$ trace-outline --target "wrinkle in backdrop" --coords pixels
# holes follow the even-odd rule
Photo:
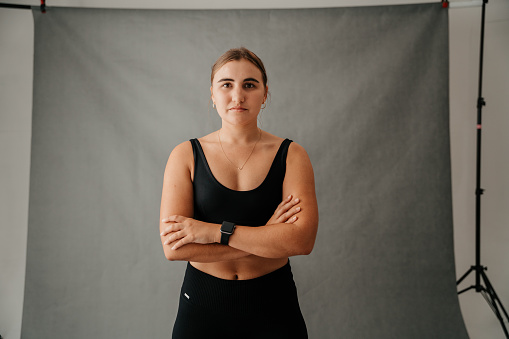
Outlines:
[[[267,67],[271,100],[261,119],[263,130],[295,140],[306,148],[314,165],[320,216],[318,237],[312,255],[291,259],[301,304],[311,338],[467,338],[456,295],[453,253],[448,111],[448,41],[447,12],[438,4],[421,5],[293,10],[158,11],[51,8],[45,15],[34,10],[35,40],[34,99],[27,265],[22,338],[119,338],[168,338],[176,313],[184,263],[166,261],[160,244],[158,226],[160,197],[164,167],[170,151],[180,142],[206,134],[220,127],[219,119],[209,104],[210,66],[228,48],[246,46],[259,55]]]

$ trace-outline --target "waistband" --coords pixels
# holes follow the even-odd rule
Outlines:
[[[229,280],[218,278],[197,269],[188,263],[181,291],[181,302],[185,302],[196,309],[205,312],[224,312],[231,315],[244,316],[261,312],[276,312],[289,307],[298,307],[297,293],[289,262],[282,267],[265,275],[253,279],[243,280]]]

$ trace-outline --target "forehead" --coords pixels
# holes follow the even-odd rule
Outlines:
[[[225,64],[218,70],[214,76],[214,81],[216,81],[225,78],[232,78],[230,79],[241,81],[247,78],[255,78],[261,82],[262,78],[261,72],[254,64],[247,60],[242,59],[238,60],[230,61]]]

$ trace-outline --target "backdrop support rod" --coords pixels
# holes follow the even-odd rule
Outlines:
[[[7,8],[24,9],[32,9],[32,6],[28,5],[17,4],[1,3],[0,4],[0,8]]]
[[[509,339],[509,333],[505,324],[506,319],[509,323],[509,318],[508,314],[497,295],[486,273],[487,267],[481,265],[481,196],[485,191],[481,187],[481,148],[482,126],[482,107],[487,104],[482,96],[483,62],[484,40],[485,16],[485,12],[487,0],[483,0],[482,7],[481,37],[480,42],[480,55],[478,96],[477,103],[477,142],[476,165],[476,188],[475,192],[476,198],[476,216],[475,223],[476,229],[475,246],[475,266],[471,266],[469,270],[456,282],[458,286],[470,273],[475,272],[475,285],[471,286],[459,291],[458,294],[474,289],[477,292],[481,293],[495,314],[500,323],[506,337]]]
[[[481,0],[476,0],[474,1],[469,1],[453,2],[449,2],[449,8],[455,8],[474,7],[479,7],[483,5],[483,1]]]
[[[24,9],[29,9],[31,10],[35,6],[20,4],[0,3],[0,8],[5,8]],[[46,0],[41,0],[40,3],[41,1],[40,9],[42,13],[46,13]]]
[[[474,7],[479,7],[483,5],[483,0],[460,1],[455,2],[451,2],[444,0],[442,0],[442,3],[446,3],[446,5],[444,5],[444,8],[453,8]],[[0,8],[7,8],[28,9],[32,9],[31,5],[18,4],[0,3]],[[41,2],[41,11],[44,11],[47,7],[44,0],[44,4],[42,0]]]

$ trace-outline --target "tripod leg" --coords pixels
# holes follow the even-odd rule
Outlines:
[[[500,301],[500,300],[487,276],[485,272],[482,272],[482,276],[488,289],[498,302],[504,314],[508,321],[509,321],[509,316],[507,312]]]
[[[509,322],[509,317],[505,309],[497,295],[486,274],[484,270],[480,272],[486,286],[485,293],[489,296],[489,300],[485,297],[486,301],[487,300],[499,321],[507,338],[509,339],[509,333],[505,325],[504,319],[498,308],[497,304],[499,305],[504,314],[507,321]]]
[[[469,286],[469,287],[459,291],[458,292],[457,294],[459,295],[469,290],[474,289],[477,287],[475,286],[471,285],[473,286]]]
[[[457,285],[458,285],[473,271],[474,267],[475,266],[471,266],[469,270],[457,281]]]

